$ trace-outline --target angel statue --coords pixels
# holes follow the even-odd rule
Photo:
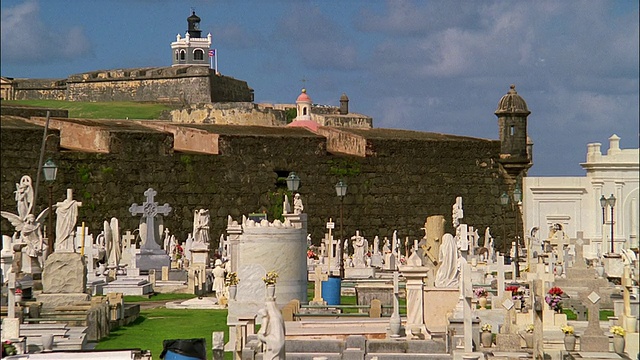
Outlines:
[[[29,175],[25,175],[21,178],[20,183],[16,183],[15,199],[17,203],[18,215],[23,221],[27,215],[31,213],[32,208],[34,199],[34,191],[32,185],[32,180]]]
[[[18,234],[19,231],[19,241],[27,244],[27,253],[30,257],[37,258],[42,255],[46,246],[44,243],[41,231],[41,228],[50,208],[46,208],[38,215],[37,219],[33,214],[28,214],[23,220],[17,215],[1,210],[0,215],[10,221]]]

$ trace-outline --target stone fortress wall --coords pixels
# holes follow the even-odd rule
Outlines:
[[[315,244],[319,243],[330,217],[336,222],[336,238],[339,234],[340,201],[335,192],[334,185],[341,177],[349,186],[344,200],[344,237],[351,236],[358,230],[371,240],[376,235],[390,237],[395,229],[400,237],[421,238],[426,217],[441,214],[450,220],[451,206],[458,195],[463,197],[465,217],[464,222],[474,226],[482,233],[489,225],[495,238],[500,238],[504,229],[511,238],[515,228],[515,212],[501,207],[499,197],[508,187],[505,174],[498,162],[500,151],[500,141],[439,134],[385,129],[337,129],[358,139],[361,153],[346,154],[333,150],[327,136],[319,135],[302,128],[198,124],[173,124],[182,132],[195,130],[215,135],[216,153],[177,150],[179,137],[171,132],[145,127],[144,122],[76,120],[84,126],[93,127],[106,134],[107,152],[72,150],[60,146],[61,137],[65,138],[64,130],[52,130],[45,158],[51,158],[60,168],[53,189],[55,202],[64,197],[67,188],[74,189],[75,198],[83,202],[79,217],[97,236],[105,219],[118,216],[123,229],[135,229],[139,219],[128,212],[130,204],[144,201],[143,192],[151,186],[158,191],[157,202],[170,204],[174,210],[165,220],[165,225],[182,240],[192,231],[193,212],[197,207],[211,210],[211,238],[216,239],[225,231],[228,215],[237,218],[249,213],[266,212],[272,220],[281,210],[284,184],[279,180],[293,170],[302,178],[301,193],[309,219],[308,227]],[[0,135],[1,165],[0,191],[3,211],[15,212],[14,189],[22,175],[29,175],[35,180],[43,127],[16,116],[3,115]],[[35,211],[39,212],[48,201],[46,187],[42,182]],[[3,218],[1,225],[2,234],[12,235],[12,226]],[[447,232],[454,231],[448,219]],[[320,128],[329,133],[332,128]],[[506,223],[501,218],[505,210]],[[60,122],[73,120],[58,118]]]
[[[247,82],[230,77],[217,74],[207,67],[187,65],[183,66],[138,68],[126,69],[101,70],[72,75],[65,79],[13,79],[14,98],[18,100],[45,99],[76,101],[107,102],[112,101],[145,101],[178,104],[207,103],[216,102],[253,102],[253,90],[248,86]]]

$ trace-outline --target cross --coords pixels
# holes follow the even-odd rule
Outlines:
[[[166,202],[163,206],[158,206],[158,202],[154,202],[154,196],[158,194],[154,189],[150,188],[143,192],[147,199],[141,206],[136,203],[132,204],[129,210],[132,214],[134,216],[141,213],[146,220],[147,229],[145,242],[141,248],[148,249],[159,249],[159,245],[156,243],[155,228],[155,216],[160,213],[166,216],[173,210]]]
[[[306,84],[307,80],[303,75],[303,79],[302,77],[301,81],[303,85],[303,88],[306,88]]]
[[[544,295],[543,280],[539,279],[534,279],[531,284],[532,294],[532,305],[534,312],[534,335],[533,333],[534,341],[534,359],[544,359],[543,340],[543,310],[546,305],[544,301]]]
[[[591,281],[586,285],[587,290],[579,292],[579,298],[583,300],[583,304],[588,308],[588,325],[585,331],[584,330],[584,335],[603,335],[603,332],[599,324],[599,314],[600,306],[599,301],[601,298],[597,291],[599,291],[599,283],[596,281]]]
[[[463,261],[461,265],[462,275],[461,284],[462,282],[463,311],[464,319],[463,323],[464,329],[464,352],[472,352],[473,343],[472,332],[472,319],[471,306],[473,294],[471,275],[471,269],[469,264]]]
[[[314,271],[315,276],[314,285],[314,297],[313,301],[316,302],[322,302],[324,301],[322,297],[322,281],[326,281],[328,280],[328,276],[327,274],[323,274],[321,266],[320,267],[318,263],[316,263],[315,272]]]
[[[125,248],[128,249],[131,247],[132,241],[133,240],[135,240],[135,235],[132,234],[131,231],[127,230],[125,234],[122,237],[124,245]],[[133,248],[135,248],[135,243],[132,244],[134,244]]]

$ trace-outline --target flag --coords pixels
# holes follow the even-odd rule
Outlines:
[[[211,57],[215,56],[215,49],[211,49],[213,50],[209,50],[209,57]]]

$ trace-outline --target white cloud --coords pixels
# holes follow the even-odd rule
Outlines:
[[[44,22],[41,15],[38,1],[27,1],[23,3],[10,8],[3,9],[1,19],[1,47],[4,61],[19,63],[50,63],[56,60],[67,60],[91,54],[91,44],[83,29],[79,27],[73,27],[66,29],[58,28]]]

